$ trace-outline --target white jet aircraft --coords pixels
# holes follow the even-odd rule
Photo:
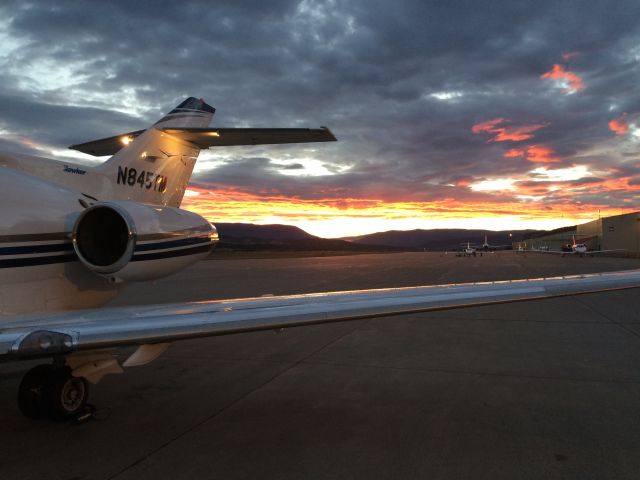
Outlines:
[[[465,246],[462,250],[464,256],[474,256],[476,252],[476,248],[473,246],[471,246],[470,242],[466,242],[466,248]]]
[[[149,128],[71,147],[95,155],[113,155],[96,168],[23,155],[0,154],[0,360],[53,359],[50,363],[36,366],[24,375],[18,391],[18,407],[28,417],[68,418],[84,413],[90,385],[109,373],[122,373],[124,367],[147,364],[164,352],[170,342],[185,339],[465,307],[639,287],[640,271],[635,271],[530,280],[342,292],[120,308],[97,308],[112,299],[128,282],[152,280],[177,271],[208,255],[217,239],[216,229],[205,219],[179,207],[200,149],[219,146],[336,141],[329,129],[295,129],[207,128],[215,110],[203,101],[191,97]],[[120,365],[114,352],[121,346],[136,346],[136,351]]]
[[[536,252],[549,253],[561,254],[561,256],[565,256],[567,254],[573,254],[581,256],[597,254],[603,253],[618,252],[622,252],[626,250],[622,249],[594,250],[588,250],[588,247],[586,243],[576,243],[575,234],[572,237],[572,244],[568,244],[561,250],[555,250],[546,248],[541,248],[537,250],[531,250]]]
[[[511,245],[492,245],[488,243],[487,235],[485,235],[484,240],[484,242],[481,248],[485,251],[499,250],[504,249],[511,248]]]

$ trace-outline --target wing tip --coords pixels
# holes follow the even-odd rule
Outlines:
[[[325,141],[336,141],[338,140],[333,133],[329,128],[325,126],[321,126],[320,129],[324,131],[325,135],[327,136],[327,140]]]

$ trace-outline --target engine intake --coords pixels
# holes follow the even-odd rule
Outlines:
[[[131,220],[127,221],[126,213],[117,211],[113,206],[103,205],[96,205],[83,213],[76,223],[73,234],[73,244],[78,256],[89,268],[98,273],[106,274],[116,272],[125,266],[131,259],[135,246],[135,232]]]

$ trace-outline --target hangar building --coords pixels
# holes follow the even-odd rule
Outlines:
[[[606,250],[615,249],[622,249],[631,252],[640,253],[640,212],[630,213],[603,218],[577,226],[577,236],[582,242],[584,238],[593,237],[597,240],[596,244],[592,247],[588,244],[590,249]]]
[[[555,230],[543,235],[533,237],[525,241],[514,243],[513,248],[558,250],[567,245],[572,243],[574,234],[577,243],[585,243],[589,250],[625,250],[631,254],[640,255],[640,211],[602,218],[573,227],[568,227]]]

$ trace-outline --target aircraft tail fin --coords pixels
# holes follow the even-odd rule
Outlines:
[[[121,141],[121,148],[108,160],[95,170],[111,178],[113,185],[113,193],[112,198],[130,200],[157,205],[179,207],[200,151],[198,146],[167,133],[162,129],[169,128],[202,128],[208,126],[216,110],[201,99],[190,97],[155,123],[148,129],[70,147],[83,151],[99,150],[102,145],[110,145],[112,150],[114,141]]]
[[[207,128],[216,110],[201,99],[190,97],[146,130],[140,130],[116,136],[74,145],[69,148],[97,156],[113,155],[106,162],[94,169],[97,174],[107,177],[111,188],[109,198],[116,200],[129,200],[156,205],[179,207],[200,150],[215,147],[337,141],[329,128]]]
[[[153,127],[158,129],[169,128],[179,128],[183,127],[190,128],[203,128],[209,126],[216,110],[201,99],[197,99],[193,97],[190,97],[183,102],[161,119],[154,123]]]

